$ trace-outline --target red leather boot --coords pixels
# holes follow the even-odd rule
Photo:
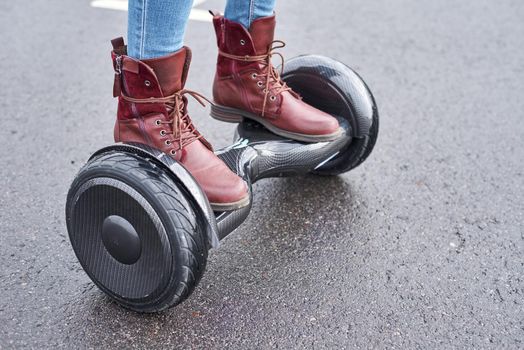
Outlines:
[[[117,117],[114,132],[115,142],[135,142],[149,145],[166,153],[182,164],[193,176],[206,194],[213,210],[234,210],[250,203],[246,183],[228,168],[213,152],[211,146],[196,129],[187,113],[187,100],[186,95],[190,95],[202,103],[203,96],[193,91],[184,89],[191,58],[191,52],[187,46],[170,55],[155,59],[137,60],[128,56],[122,37],[112,41],[113,47],[112,56],[115,73],[114,96],[119,98]]]
[[[279,74],[271,63],[271,55],[278,55],[283,59],[281,54],[273,51],[284,46],[282,41],[274,40],[275,16],[264,17],[253,21],[248,31],[240,24],[213,13],[213,21],[216,33],[219,52],[217,62],[217,68],[213,88],[214,105],[211,110],[211,116],[219,120],[230,122],[239,122],[246,118],[257,121],[276,134],[299,141],[312,142],[329,141],[338,137],[342,132],[337,120],[331,116],[307,104],[281,80]]]

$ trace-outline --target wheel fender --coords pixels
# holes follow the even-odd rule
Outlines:
[[[353,112],[353,117],[349,121],[353,130],[353,137],[364,137],[368,135],[373,124],[373,117],[377,110],[376,102],[370,90],[362,78],[352,69],[346,65],[329,57],[318,55],[300,55],[285,62],[282,78],[289,85],[300,93],[300,84],[310,84],[314,83],[314,78],[320,78],[336,88],[340,94],[342,94],[348,102]]]
[[[185,189],[191,195],[187,199],[192,202],[199,213],[205,221],[208,240],[211,248],[215,248],[219,246],[219,240],[218,229],[214,213],[205,194],[192,175],[178,162],[166,154],[156,149],[146,145],[137,143],[117,143],[103,148],[95,152],[90,158],[90,160],[103,154],[114,151],[127,152],[149,159],[157,165],[167,170],[171,175],[174,181]]]

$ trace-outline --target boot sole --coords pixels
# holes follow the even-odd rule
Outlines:
[[[274,126],[264,118],[252,113],[239,109],[212,104],[211,107],[210,116],[215,119],[218,120],[231,123],[241,123],[245,118],[253,120],[261,124],[266,128],[275,134],[283,137],[299,141],[312,143],[330,141],[337,139],[344,131],[344,129],[340,127],[336,132],[330,134],[320,135],[312,135],[290,132]]]
[[[244,198],[238,201],[229,203],[210,203],[211,207],[213,211],[227,211],[236,210],[244,207],[248,205],[249,205],[250,200],[249,195]]]

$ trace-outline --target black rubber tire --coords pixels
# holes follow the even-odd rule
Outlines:
[[[332,176],[339,175],[349,171],[359,166],[366,160],[373,150],[378,137],[379,125],[379,120],[378,113],[373,114],[373,123],[369,131],[369,134],[363,137],[358,138],[354,138],[348,147],[341,152],[346,156],[338,162],[336,159],[331,163],[312,172],[314,175]]]
[[[125,307],[140,312],[158,312],[174,306],[185,300],[193,291],[203,275],[206,265],[209,247],[204,225],[191,201],[187,199],[191,194],[185,192],[182,186],[177,186],[176,180],[167,171],[148,160],[134,154],[123,152],[109,152],[90,160],[79,172],[72,184],[68,196],[66,210],[66,217],[70,218],[72,210],[70,207],[72,198],[80,186],[88,180],[99,177],[110,178],[124,182],[143,196],[156,212],[165,228],[171,250],[173,265],[168,284],[155,299],[138,302],[131,300],[127,300],[109,290],[92,276],[79,259],[86,272],[96,285],[114,300]],[[71,238],[70,219],[68,219],[68,229]]]
[[[291,88],[302,96],[305,102],[329,114],[335,115],[349,123],[352,133],[353,140],[350,144],[341,150],[339,154],[311,173],[319,175],[338,175],[351,170],[363,163],[373,150],[378,136],[379,126],[379,115],[375,100],[369,88],[362,78],[356,72],[346,65],[328,57],[316,55],[303,55],[292,58],[286,62],[282,78]]]

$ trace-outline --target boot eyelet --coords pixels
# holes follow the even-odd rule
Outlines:
[[[166,140],[165,143],[165,145],[169,146],[169,144],[170,146],[172,142],[170,140]]]
[[[144,82],[145,86],[149,87],[151,84],[152,83],[148,80],[145,80]]]
[[[263,94],[264,92],[264,94],[268,92],[266,88],[265,87],[262,91]]]
[[[271,101],[275,101],[276,100],[276,96],[272,95],[271,94],[270,99]]]
[[[254,79],[258,78],[257,77],[257,73],[254,73],[250,76]]]
[[[176,150],[172,149],[171,148],[170,153],[171,155],[175,155],[176,154]]]
[[[260,87],[264,86],[263,85],[263,82],[261,81],[257,81],[257,85]]]
[[[160,133],[161,136],[165,136],[166,135],[166,131],[165,130],[161,130]]]
[[[241,39],[240,42],[241,45],[244,46],[246,42],[244,41],[246,40]]]
[[[155,120],[155,125],[160,126],[161,124],[161,120]]]

